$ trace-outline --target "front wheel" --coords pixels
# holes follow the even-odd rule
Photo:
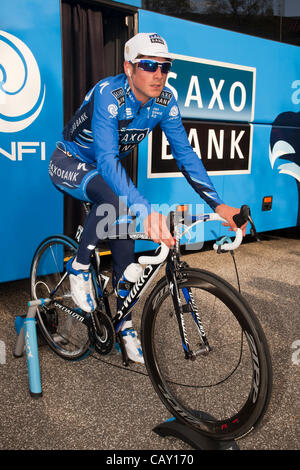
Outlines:
[[[179,332],[178,321],[167,281],[164,277],[152,291],[145,306],[142,319],[142,340],[145,363],[153,385],[160,398],[172,415],[187,425],[212,438],[222,440],[231,440],[242,436],[254,428],[261,420],[267,408],[271,393],[272,371],[270,356],[267,343],[261,327],[253,312],[244,299],[230,284],[213,274],[205,271],[190,268],[182,271],[182,280],[177,280],[183,313],[185,332],[190,348],[194,353],[193,358],[187,359]],[[203,347],[201,336],[204,332],[209,344],[209,352]],[[193,309],[185,305],[193,298]],[[197,314],[200,319],[201,327],[197,328]]]

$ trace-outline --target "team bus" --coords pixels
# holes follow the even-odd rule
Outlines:
[[[213,2],[201,0],[129,0],[125,1],[101,0],[11,0],[0,4],[0,152],[2,217],[0,283],[28,277],[33,254],[38,243],[48,235],[62,232],[72,236],[84,216],[80,203],[61,194],[53,187],[48,176],[49,159],[65,125],[94,84],[104,77],[122,73],[124,43],[137,32],[156,32],[165,38],[175,58],[166,83],[176,97],[189,140],[198,158],[202,160],[221,198],[229,205],[249,204],[258,232],[299,225],[300,139],[300,6],[288,0],[247,1],[217,0]],[[198,210],[209,211],[178,170],[166,138],[160,128],[156,128],[134,149],[124,164],[128,172],[140,191],[164,212],[164,205],[188,204],[192,212]],[[210,240],[228,230],[221,226],[206,231],[185,242],[193,248],[199,237]],[[135,245],[137,251],[146,250],[144,242]],[[160,100],[169,100],[167,95]]]

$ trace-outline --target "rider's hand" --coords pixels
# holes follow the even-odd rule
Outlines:
[[[159,243],[164,242],[170,249],[174,244],[174,240],[167,226],[167,217],[157,212],[152,212],[145,218],[143,223],[144,225],[144,231],[154,242]]]
[[[231,230],[236,231],[237,227],[233,219],[233,216],[239,213],[240,209],[229,206],[225,204],[220,204],[220,205],[216,207],[215,212],[227,221],[228,223],[221,224],[228,227],[232,227],[228,230]],[[241,228],[243,235],[244,236],[245,236],[247,223],[245,223]]]

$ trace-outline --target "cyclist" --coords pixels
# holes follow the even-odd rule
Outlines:
[[[86,219],[76,258],[69,261],[67,267],[70,277],[71,293],[74,301],[83,311],[90,312],[95,308],[95,298],[89,270],[91,252],[95,247],[99,239],[105,238],[106,230],[98,228],[106,225],[111,226],[116,220],[106,220],[107,215],[103,209],[109,203],[114,209],[116,218],[121,214],[125,202],[132,212],[144,213],[142,218],[144,229],[148,236],[158,243],[162,241],[170,247],[174,242],[168,229],[165,216],[151,209],[150,202],[140,193],[124,170],[121,160],[159,124],[166,135],[179,168],[193,188],[209,205],[215,211],[227,221],[233,231],[236,227],[232,217],[240,211],[225,204],[218,195],[201,161],[197,156],[189,143],[181,118],[177,103],[171,91],[165,84],[173,60],[165,40],[156,33],[138,33],[125,44],[124,73],[113,77],[107,77],[96,84],[87,94],[81,106],[63,130],[63,136],[52,156],[49,166],[49,172],[53,183],[57,188],[74,197],[92,203],[91,210]],[[112,254],[114,271],[113,283],[115,288],[127,265],[135,261],[133,239],[108,240]],[[131,317],[122,325],[122,332],[129,359],[138,362],[143,362],[143,357],[136,331],[132,327]],[[122,304],[119,298],[117,308]]]

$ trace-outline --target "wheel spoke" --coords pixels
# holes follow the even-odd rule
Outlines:
[[[77,244],[66,237],[59,236],[48,239],[44,242],[37,251],[33,262],[33,266],[31,274],[31,291],[33,298],[43,298],[55,293],[55,298],[59,298],[66,310],[64,310],[53,303],[46,307],[40,309],[37,314],[37,321],[41,332],[44,338],[51,348],[59,355],[67,359],[77,359],[86,354],[89,349],[90,343],[87,326],[67,313],[67,309],[77,312],[78,308],[74,303],[71,296],[69,282],[66,272],[64,272],[64,261],[66,257],[70,258],[76,254],[77,248]]]

